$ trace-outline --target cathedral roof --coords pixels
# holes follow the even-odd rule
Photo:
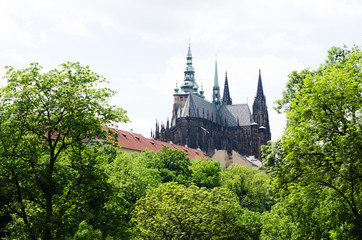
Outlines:
[[[188,97],[184,107],[182,111],[181,117],[197,117],[207,119],[212,121],[213,122],[218,123],[218,112],[215,105],[212,103],[202,98],[197,95],[193,94],[190,93]]]
[[[184,107],[182,111],[181,117],[195,117],[207,119],[211,121],[216,123],[220,123],[229,127],[240,126],[246,126],[251,125],[252,121],[252,116],[248,104],[224,105],[221,106],[219,111],[217,110],[216,105],[196,95],[190,93],[188,97]]]
[[[221,121],[224,125],[226,120],[226,124],[228,127],[241,126],[247,126],[251,125],[252,121],[252,117],[248,104],[237,104],[235,105],[222,105],[219,112]]]

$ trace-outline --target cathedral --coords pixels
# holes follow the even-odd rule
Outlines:
[[[195,78],[195,72],[192,63],[192,57],[190,44],[188,48],[186,67],[184,73],[184,80],[180,87],[176,86],[174,90],[174,98],[171,122],[168,119],[166,125],[157,123],[155,132],[151,134],[154,139],[170,142],[181,145],[185,145],[191,148],[198,148],[205,152],[208,156],[212,156],[216,150],[226,150],[230,155],[233,150],[244,156],[253,156],[258,159],[261,159],[261,145],[265,145],[271,137],[266,100],[263,89],[260,69],[256,95],[251,113],[248,104],[232,104],[232,99],[229,92],[228,78],[226,72],[222,99],[221,97],[218,76],[217,63],[215,63],[215,71],[212,98],[212,102],[205,100],[204,93],[202,86],[200,90]]]

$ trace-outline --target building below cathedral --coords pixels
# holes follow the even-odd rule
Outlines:
[[[171,122],[168,119],[166,125],[157,123],[155,132],[151,134],[154,139],[170,142],[181,145],[186,145],[192,148],[198,148],[205,152],[208,156],[212,156],[216,150],[225,150],[231,155],[233,150],[244,156],[254,156],[259,160],[261,157],[261,145],[265,145],[271,137],[266,100],[264,95],[260,69],[258,79],[256,96],[253,105],[253,112],[250,111],[248,104],[232,104],[232,99],[229,92],[228,78],[226,73],[222,99],[221,98],[218,77],[217,63],[215,63],[215,72],[212,98],[212,102],[205,100],[203,87],[201,85],[201,91],[195,79],[195,73],[192,63],[192,57],[191,50],[189,45],[187,56],[187,61],[186,68],[184,72],[184,80],[180,87],[176,86],[173,93],[174,98]]]

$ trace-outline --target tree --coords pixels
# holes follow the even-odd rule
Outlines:
[[[316,187],[312,185],[307,187],[296,189],[290,194],[275,204],[270,212],[264,212],[262,218],[263,228],[261,234],[261,239],[286,239],[290,240],[303,239],[329,239],[330,231],[334,228],[333,224],[335,223],[334,219],[338,219],[338,221],[344,218],[343,216],[336,214],[335,208],[340,207],[339,201],[331,201],[330,196],[330,189],[324,188],[318,193],[314,192],[316,191]],[[340,237],[339,239],[344,239]]]
[[[140,199],[137,203],[134,214],[134,219],[141,228],[141,232],[139,236],[142,239],[250,239],[245,226],[240,220],[242,211],[233,193],[224,188],[215,188],[211,191],[191,185],[189,188],[174,182],[163,184],[158,188],[149,192],[145,197]]]
[[[221,172],[221,182],[222,186],[227,188],[234,192],[237,196],[239,200],[240,206],[256,212],[262,212],[270,210],[270,208],[273,202],[272,201],[268,191],[268,176],[264,173],[252,168],[248,166],[243,166],[234,164]]]
[[[316,196],[329,189],[328,199],[333,202],[340,201],[340,208],[334,209],[336,214],[344,217],[335,223],[329,233],[331,238],[342,239],[358,239],[362,234],[362,219],[361,215],[362,207],[362,185],[361,181],[362,171],[362,136],[361,132],[362,116],[361,112],[362,100],[361,96],[362,90],[362,51],[356,47],[350,49],[333,47],[329,52],[327,61],[314,71],[307,69],[300,72],[292,72],[282,99],[278,101],[278,110],[286,112],[287,120],[287,126],[281,139],[271,144],[264,149],[265,153],[264,159],[269,171],[273,185],[281,199],[288,195],[313,186]]]
[[[163,183],[174,181],[187,185],[189,184],[191,174],[191,170],[188,168],[191,164],[190,160],[186,157],[186,153],[184,151],[177,149],[172,149],[168,147],[163,146],[159,152],[153,153],[155,152],[146,151],[146,155],[145,162],[147,167],[153,169],[158,169],[162,178]]]
[[[152,188],[156,188],[162,183],[162,179],[157,169],[153,169],[147,168],[145,163],[149,157],[148,152],[131,154],[120,152],[114,160],[110,164],[106,165],[106,171],[109,177],[108,181],[111,183],[114,189],[112,194],[114,200],[107,207],[107,211],[114,212],[121,212],[123,213],[113,220],[108,219],[107,224],[113,231],[112,236],[124,239],[133,237],[134,233],[136,232],[135,227],[131,220],[133,211],[138,200],[146,195],[146,191]],[[118,235],[116,232],[112,226],[121,225],[122,223],[126,225]]]
[[[208,159],[194,159],[191,163],[191,164],[190,168],[192,172],[191,177],[191,182],[197,186],[200,187],[204,187],[210,189],[221,186],[220,177],[221,170],[220,163],[216,161],[212,161]]]
[[[9,67],[6,75],[7,85],[0,89],[0,179],[1,189],[6,191],[9,198],[1,207],[11,215],[12,219],[7,228],[13,237],[24,238],[41,239],[63,238],[75,231],[77,226],[86,215],[91,218],[96,219],[92,214],[99,210],[107,199],[107,192],[109,188],[104,174],[99,167],[104,161],[95,139],[99,142],[104,141],[112,141],[112,132],[103,127],[113,122],[128,121],[124,110],[109,105],[108,100],[116,93],[102,86],[106,81],[87,67],[83,67],[78,63],[67,63],[46,73],[40,73],[41,67],[37,64],[31,64],[29,68],[18,70]]]
[[[97,230],[94,230],[92,226],[87,224],[85,221],[82,221],[79,225],[78,229],[73,238],[73,240],[100,240],[102,239],[102,235],[101,231]]]

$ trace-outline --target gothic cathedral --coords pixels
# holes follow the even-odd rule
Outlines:
[[[212,102],[205,100],[203,88],[199,92],[199,87],[195,79],[195,73],[192,63],[192,56],[189,44],[188,51],[186,68],[184,72],[184,80],[180,87],[176,86],[174,90],[174,99],[171,122],[167,121],[166,125],[156,123],[155,133],[151,133],[153,138],[163,141],[170,141],[176,144],[183,145],[193,148],[199,148],[205,152],[208,156],[212,156],[216,150],[227,150],[230,154],[233,149],[240,154],[246,156],[254,156],[258,159],[261,159],[261,145],[265,145],[271,137],[266,100],[264,95],[260,69],[259,74],[257,92],[253,105],[253,112],[251,113],[248,104],[232,104],[232,100],[229,91],[228,79],[226,74],[225,79],[223,95],[221,100],[218,76],[217,63],[215,63],[215,71]]]

